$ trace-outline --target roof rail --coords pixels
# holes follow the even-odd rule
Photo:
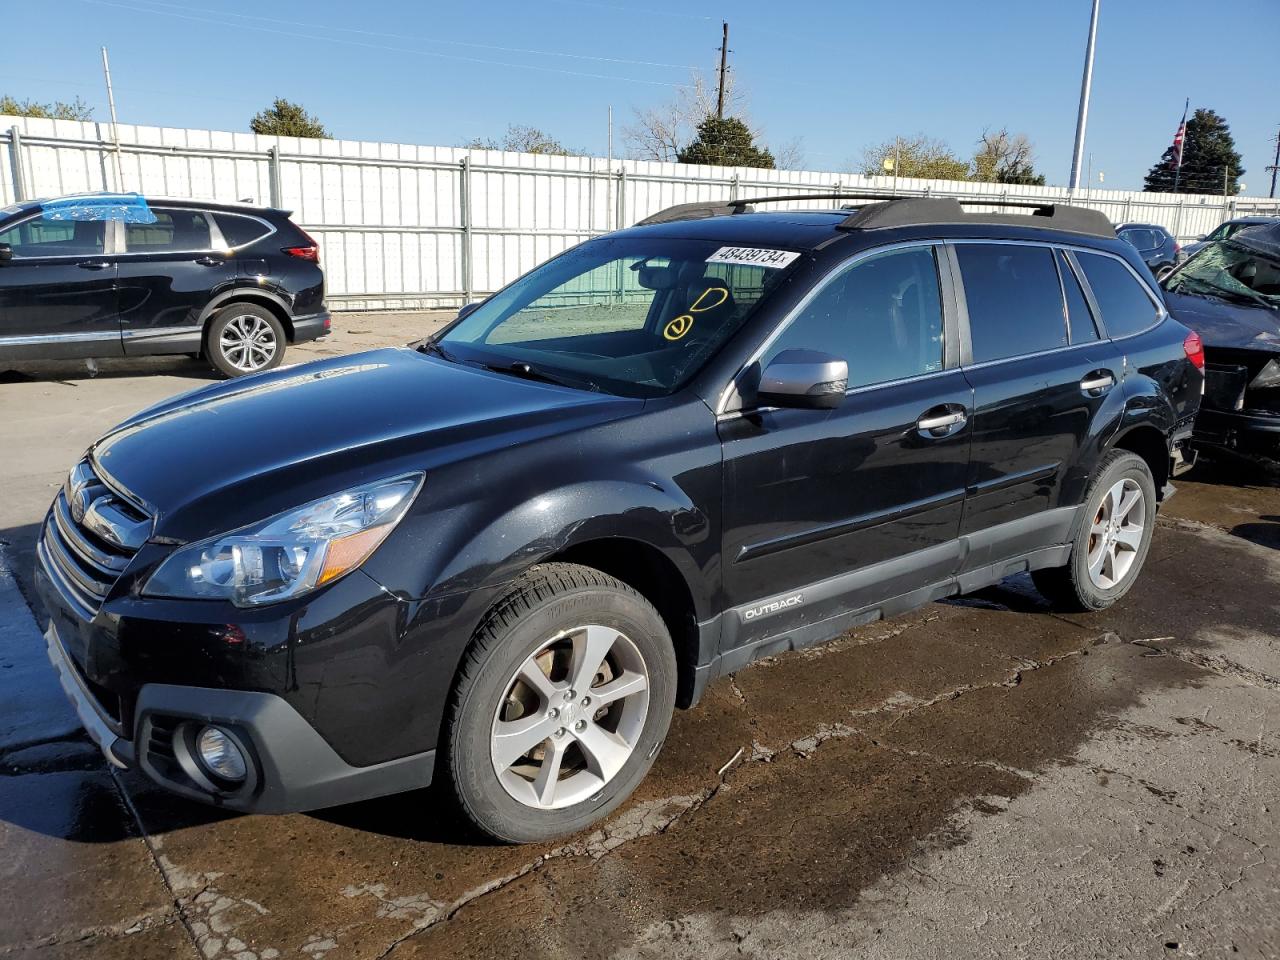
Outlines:
[[[841,222],[840,229],[865,230],[940,223],[957,224],[994,224],[1018,226],[1043,226],[1050,229],[1115,239],[1115,230],[1109,219],[1099,211],[1063,203],[1030,201],[1004,201],[976,198],[972,200],[955,198],[917,197],[874,204],[861,208]],[[1032,210],[1031,215],[1001,212],[971,212],[964,209],[965,205],[995,206]],[[1043,221],[1039,223],[1029,221],[1033,218]]]
[[[1055,201],[1007,200],[978,197],[971,199],[865,193],[825,193],[782,195],[725,201],[703,201],[674,205],[639,221],[638,226],[753,212],[753,206],[763,203],[811,200],[865,200],[874,202],[853,210],[837,227],[849,230],[886,229],[896,227],[937,223],[1041,226],[1062,231],[1109,238],[1115,238],[1114,227],[1106,216],[1098,211]],[[1003,212],[1008,208],[1032,210],[1031,217],[1039,218],[1043,223],[1031,223],[1025,214]],[[982,212],[966,211],[965,206],[999,207],[1001,212]]]

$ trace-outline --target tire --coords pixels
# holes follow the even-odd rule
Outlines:
[[[204,343],[204,354],[215,369],[230,378],[273,369],[281,363],[285,352],[287,339],[281,322],[265,307],[247,303],[233,303],[217,311],[208,327]]]
[[[444,734],[445,771],[461,811],[483,832],[508,843],[545,841],[580,831],[610,813],[630,795],[649,770],[667,734],[674,706],[678,674],[673,644],[665,624],[653,606],[631,587],[590,567],[555,562],[532,568],[490,609],[466,651],[450,699]],[[590,664],[599,651],[604,658],[596,670]],[[601,707],[602,698],[621,694]]]
[[[1117,450],[1106,454],[1101,460],[1089,485],[1073,538],[1071,558],[1066,566],[1032,571],[1032,578],[1037,588],[1057,608],[1075,611],[1097,611],[1109,607],[1129,591],[1138,577],[1149,550],[1155,521],[1156,493],[1153,477],[1145,461],[1132,452]],[[1140,502],[1125,505],[1133,491],[1141,495]],[[1117,506],[1122,512],[1117,519]]]

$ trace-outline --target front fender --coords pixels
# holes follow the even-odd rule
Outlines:
[[[480,501],[433,513],[430,549],[416,537],[407,537],[397,550],[375,554],[366,570],[392,591],[412,599],[429,600],[455,594],[483,591],[516,578],[531,566],[576,545],[599,539],[631,539],[657,549],[673,563],[690,587],[699,620],[711,615],[706,570],[716,553],[711,519],[683,490],[669,481],[633,478],[625,480],[595,479],[563,486],[512,505],[482,521],[478,511],[493,504]],[[415,577],[412,564],[401,563],[396,556],[402,553],[429,560],[428,569]]]

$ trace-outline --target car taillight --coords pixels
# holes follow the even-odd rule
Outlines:
[[[318,244],[309,234],[299,228],[299,232],[305,239],[308,244],[283,248],[283,252],[287,255],[318,263],[320,258]]]
[[[1183,344],[1186,356],[1197,369],[1203,371],[1205,367],[1205,358],[1202,340],[1198,333],[1192,331],[1187,334]]]
[[[1182,249],[1178,242],[1175,240],[1173,244],[1173,251],[1176,256],[1180,254]]]

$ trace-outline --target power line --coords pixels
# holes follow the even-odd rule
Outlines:
[[[114,0],[80,0],[85,3],[118,8],[138,13],[166,16],[241,30],[247,30],[299,39],[342,44],[376,50],[464,62],[603,80],[636,83],[653,86],[674,87],[679,85],[672,82],[603,74],[590,73],[540,65],[524,64],[372,43],[349,39],[302,33],[290,30],[279,30],[268,27],[229,23],[223,20],[152,8],[134,6]]]

